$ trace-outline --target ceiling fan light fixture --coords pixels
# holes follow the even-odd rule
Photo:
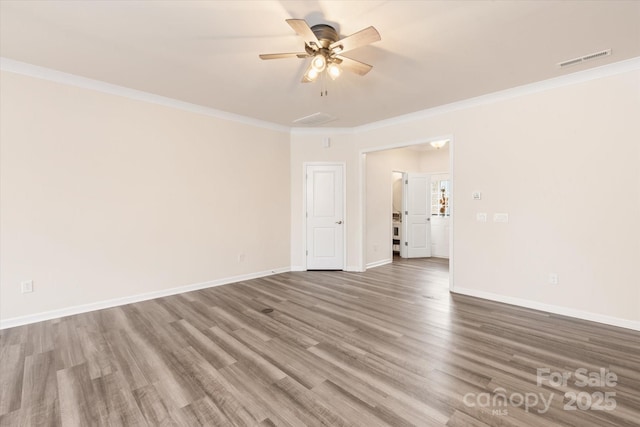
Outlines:
[[[313,69],[318,73],[322,72],[325,68],[327,64],[327,63],[326,59],[324,55],[320,53],[319,53],[314,56],[314,57],[311,64]]]
[[[343,53],[369,44],[381,40],[380,35],[373,25],[350,35],[342,38],[333,26],[326,24],[318,24],[311,26],[303,19],[293,19],[285,19],[290,27],[300,36],[304,38],[304,52],[262,54],[258,56],[264,60],[287,58],[312,58],[302,77],[301,83],[315,82],[320,76],[324,86],[325,79],[322,73],[326,72],[332,80],[336,80],[344,70],[363,76],[371,70],[372,66],[351,58],[342,56]],[[322,89],[320,95],[326,95],[328,90]]]
[[[318,77],[319,73],[312,65],[307,71],[305,74],[305,78],[310,81],[316,81],[314,80]]]
[[[334,80],[339,77],[342,71],[338,65],[334,63],[330,63],[327,69],[327,70],[330,77]]]

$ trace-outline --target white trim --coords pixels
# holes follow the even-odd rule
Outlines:
[[[359,262],[359,267],[362,271],[366,271],[367,245],[367,238],[366,197],[366,152],[361,150],[359,154],[359,165],[360,171],[358,183],[358,213],[361,224],[360,225],[359,236],[357,237],[358,253],[360,257]]]
[[[640,321],[636,321],[620,318],[559,306],[513,297],[506,296],[483,291],[465,288],[456,288],[454,293],[508,304],[542,311],[584,320],[640,331]]]
[[[366,264],[366,269],[374,268],[392,263],[392,259],[386,259],[378,261]]]
[[[4,57],[0,57],[0,70],[81,88],[93,90],[113,95],[178,109],[220,119],[237,122],[244,124],[276,131],[290,133],[290,127],[220,110],[158,95],[113,84],[30,64],[14,60]]]
[[[429,137],[405,141],[394,142],[386,145],[364,148],[363,147],[360,151],[361,154],[365,154],[373,152],[385,151],[400,148],[404,148],[412,146],[417,145],[429,144],[430,142],[445,139],[449,140],[450,145],[453,141],[453,134],[446,134],[441,136]],[[451,153],[451,144],[449,150]],[[442,172],[445,173],[450,173],[448,172]]]
[[[358,266],[347,266],[344,271],[347,272],[364,272],[365,270]]]
[[[290,271],[295,272],[307,271],[306,270],[306,268],[302,266],[292,266],[290,270]]]
[[[561,76],[495,92],[415,112],[358,126],[353,128],[356,134],[386,127],[410,122],[452,112],[533,94],[553,89],[611,76],[635,70],[640,69],[640,57],[634,58]]]
[[[450,194],[449,197],[449,213],[450,211],[449,221],[449,288],[451,292],[455,289],[454,268],[454,234],[456,217],[455,212],[455,199],[456,195],[455,184],[454,151],[456,145],[454,135],[451,135],[449,139],[449,187]]]
[[[283,267],[264,271],[214,280],[206,282],[188,285],[157,291],[107,300],[38,313],[30,315],[22,316],[0,320],[0,330],[53,319],[129,304],[158,298],[198,290],[209,288],[232,283],[264,277],[291,271],[291,267]]]

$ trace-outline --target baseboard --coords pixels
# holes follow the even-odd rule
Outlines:
[[[219,279],[211,281],[183,286],[141,294],[107,300],[39,313],[0,320],[0,330],[53,319],[124,305],[143,301],[182,293],[238,282],[272,275],[291,271],[291,267],[283,267],[264,271]]]
[[[366,269],[373,268],[381,266],[392,263],[393,260],[391,259],[386,259],[378,261],[366,264]]]
[[[455,287],[451,292],[455,293],[484,299],[518,306],[542,311],[574,318],[591,321],[633,330],[640,331],[640,321],[635,321],[584,311],[560,306],[552,305],[524,299],[506,296],[472,289]]]
[[[343,271],[350,272],[361,272],[363,271],[359,268],[354,266],[346,266],[343,270]],[[308,271],[305,267],[299,266],[292,266],[289,271],[296,272]]]

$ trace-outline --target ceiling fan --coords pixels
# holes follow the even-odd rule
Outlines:
[[[304,19],[287,19],[286,21],[298,35],[302,36],[305,42],[304,52],[288,53],[260,54],[259,56],[262,60],[288,58],[305,58],[312,57],[312,61],[302,77],[302,83],[314,82],[324,70],[334,80],[339,77],[343,69],[353,72],[359,75],[365,75],[372,69],[371,65],[343,56],[343,53],[374,42],[381,40],[379,33],[372,25],[340,40],[338,34],[334,27],[326,24],[318,24],[310,27]]]

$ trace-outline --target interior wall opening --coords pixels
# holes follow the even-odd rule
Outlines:
[[[366,268],[413,259],[417,262],[446,264],[451,272],[452,254],[452,196],[453,192],[452,173],[451,138],[447,138],[448,143],[439,148],[432,147],[429,140],[410,144],[363,152],[364,171],[363,176],[365,193],[364,198],[364,258]],[[407,182],[409,177],[421,180],[420,188],[412,194],[407,194]],[[407,210],[407,203],[412,199],[420,198],[423,211],[417,212],[413,205],[413,211]],[[416,244],[416,237],[424,238],[412,249],[411,244]],[[450,274],[449,288],[453,282]],[[421,234],[428,229],[428,235]],[[412,233],[419,233],[411,238]]]

